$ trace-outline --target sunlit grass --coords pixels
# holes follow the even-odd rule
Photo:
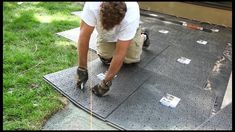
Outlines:
[[[73,21],[77,21],[78,19],[77,17],[65,15],[59,13],[51,15],[48,15],[44,14],[44,15],[39,13],[35,13],[34,16],[38,22],[39,21],[41,23],[51,23],[53,21],[64,21],[68,20]]]
[[[59,46],[66,46],[71,45],[71,43],[67,41],[56,41],[55,44]]]
[[[63,31],[73,28],[79,27],[80,20],[79,17],[72,15],[71,12],[81,10],[82,7],[76,3],[68,2],[24,2],[19,5],[15,2],[4,2],[3,5],[3,130],[20,130],[24,129],[29,130],[37,130],[42,128],[43,123],[52,115],[59,110],[63,108],[65,104],[61,100],[62,96],[43,80],[44,75],[77,65],[77,52],[72,42],[55,34],[58,32]]]

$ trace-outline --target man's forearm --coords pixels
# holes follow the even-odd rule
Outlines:
[[[92,27],[86,24],[85,22],[81,21],[80,32],[78,43],[78,51],[77,49],[78,53],[78,63],[79,67],[87,68],[87,55],[89,47],[89,43],[90,37],[94,29],[94,27]]]
[[[79,54],[78,61],[79,67],[87,68],[87,57],[88,49],[89,47],[88,42],[83,41],[85,40],[79,39],[78,44],[78,56]]]
[[[105,81],[109,81],[113,79],[113,78],[119,71],[124,61],[128,48],[131,43],[131,40],[127,41],[119,41],[117,42],[115,52],[112,60],[107,73],[105,77]]]
[[[124,54],[124,58],[122,55],[117,55],[115,56],[114,56],[112,60],[107,73],[105,79],[105,81],[109,81],[113,79],[113,77],[117,74],[121,67],[123,63],[125,56]]]

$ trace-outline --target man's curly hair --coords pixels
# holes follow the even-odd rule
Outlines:
[[[116,25],[120,24],[120,23],[123,19],[126,13],[127,9],[125,2],[102,2],[100,11],[101,23],[103,27],[105,30],[109,30],[111,29]]]

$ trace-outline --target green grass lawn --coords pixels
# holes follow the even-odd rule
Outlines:
[[[3,5],[3,130],[18,130],[25,129],[30,130],[41,129],[46,120],[59,110],[63,108],[66,104],[63,97],[42,79],[44,75],[51,73],[77,65],[77,57],[76,48],[73,43],[66,39],[55,34],[55,33],[78,27],[79,27],[80,19],[76,16],[71,14],[71,12],[81,10],[82,6],[77,3],[71,2],[25,2],[19,6],[16,2],[4,2]]]

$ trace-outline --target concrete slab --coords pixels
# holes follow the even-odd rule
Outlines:
[[[71,14],[75,15],[79,17],[80,17],[80,15],[82,11],[73,11],[75,12],[71,12]]]
[[[196,130],[232,130],[232,104],[230,104],[224,108],[218,112],[218,113],[211,117],[206,121],[199,126]]]
[[[88,62],[90,62],[98,58],[98,55],[96,54],[97,53],[92,50],[88,50]]]
[[[214,113],[218,112],[222,106],[223,99],[225,98],[225,93],[227,88],[229,84],[229,78],[231,74],[232,68],[232,62],[228,59],[226,57],[222,56],[221,59],[217,60],[217,61],[214,66],[213,69],[209,75],[207,80],[207,84],[205,88],[205,89],[213,91],[216,95],[216,100],[214,108]],[[229,100],[232,100],[231,95]]]
[[[64,109],[60,111],[50,118],[47,122],[43,127],[42,130],[117,130],[116,128],[112,127],[106,123],[95,117],[91,114],[86,112],[83,110],[76,107],[73,103],[69,102],[69,103]]]
[[[221,109],[222,109],[228,105],[228,104],[232,103],[232,72],[230,76],[230,77],[226,90],[223,100],[221,107]]]
[[[80,32],[80,27],[76,28],[65,31],[57,33],[56,34],[64,37],[76,43],[75,46],[77,46],[78,39]],[[91,36],[89,44],[89,48],[94,51],[96,52],[96,39],[98,34],[96,30],[94,30]]]

